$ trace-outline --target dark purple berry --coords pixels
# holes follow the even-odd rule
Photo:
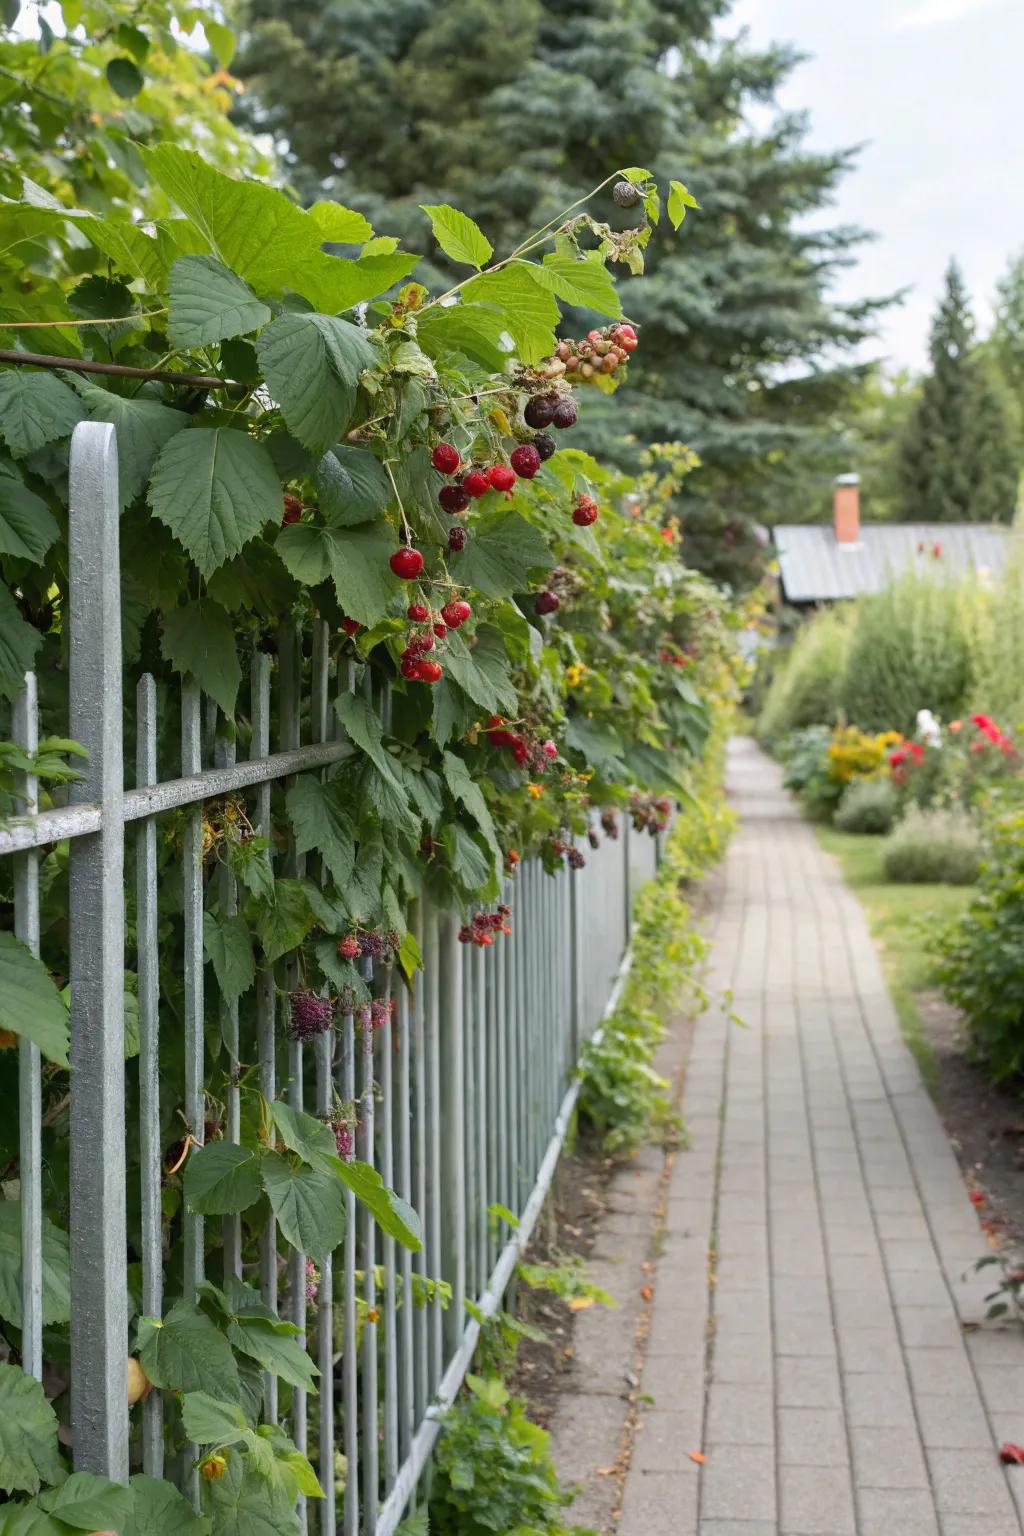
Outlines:
[[[466,489],[460,484],[447,484],[442,486],[438,494],[438,500],[443,510],[452,515],[456,515],[465,511],[470,506],[470,496]]]
[[[532,443],[539,455],[542,462],[546,461],[555,453],[557,445],[554,439],[547,432],[539,432],[532,438]]]
[[[574,847],[570,847],[567,852],[567,860],[570,867],[574,869],[579,869],[585,866],[586,860],[582,851]]]
[[[547,615],[557,612],[561,605],[560,600],[556,593],[547,590],[543,590],[537,594],[535,601],[535,611],[540,615]]]
[[[530,427],[538,429],[548,426],[552,421],[557,401],[548,395],[534,397],[529,400],[524,411],[524,420]]]
[[[290,1007],[290,1035],[293,1040],[302,1041],[319,1036],[332,1026],[334,1015],[334,1003],[307,991],[292,993]]]
[[[450,528],[448,539],[448,548],[450,552],[460,552],[465,548],[467,540],[467,530],[462,526]]]
[[[563,429],[573,426],[579,417],[575,402],[569,397],[563,397],[555,407],[550,423],[557,429]]]

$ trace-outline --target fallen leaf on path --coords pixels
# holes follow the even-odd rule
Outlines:
[[[595,1304],[595,1298],[588,1296],[579,1296],[571,1299],[569,1303],[570,1310],[574,1312],[582,1311],[591,1307]]]
[[[706,1458],[705,1454],[699,1451],[690,1451],[688,1454],[689,1458],[696,1463],[703,1464],[706,1462]]]
[[[1024,1447],[1010,1442],[1002,1444],[999,1455],[1002,1463],[1024,1465]]]
[[[598,1468],[597,1471],[597,1475],[603,1477],[615,1475],[617,1468],[613,1466]]]

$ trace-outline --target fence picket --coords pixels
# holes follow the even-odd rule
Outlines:
[[[26,1372],[41,1381],[43,1370],[42,1334],[43,1322],[42,1187],[42,1124],[41,1057],[38,1046],[26,1038],[19,1041],[19,1157],[21,1249],[22,1365]],[[16,937],[38,958],[40,952],[39,853],[31,848],[16,859],[14,883]],[[36,678],[30,673],[14,708],[13,737],[30,757],[38,751],[38,715]],[[37,814],[38,781],[33,774],[19,772],[16,779],[17,808],[22,815]]]

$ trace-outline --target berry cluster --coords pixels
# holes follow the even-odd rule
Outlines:
[[[345,1161],[351,1160],[355,1154],[355,1141],[357,1125],[357,1119],[354,1104],[338,1107],[327,1123],[334,1134],[338,1157]]]
[[[321,1280],[321,1273],[312,1259],[307,1258],[305,1265],[305,1294],[307,1303],[315,1306],[319,1300]]]
[[[658,652],[658,658],[662,663],[680,668],[690,665],[692,658],[675,647],[674,643],[663,645]]]
[[[439,661],[428,658],[428,653],[435,650],[437,641],[443,641],[450,630],[459,629],[472,615],[472,607],[465,599],[453,598],[444,604],[439,613],[432,615],[430,608],[422,602],[414,602],[407,608],[407,617],[414,623],[428,626],[408,634],[405,648],[401,654],[400,669],[403,677],[410,681],[421,681],[433,684],[441,680],[443,669]]]
[[[528,740],[527,735],[521,731],[509,729],[509,723],[502,716],[492,715],[488,718],[486,735],[490,744],[496,748],[509,750],[517,766],[521,768],[529,767],[538,772],[543,772],[549,762],[558,757],[558,748],[553,740],[548,739],[540,743]]]
[[[332,1027],[334,1019],[334,1003],[307,990],[293,992],[290,999],[290,1024],[289,1031],[291,1039],[299,1042],[318,1037]]]
[[[601,825],[606,837],[610,840],[615,841],[619,839],[619,826],[618,819],[614,810],[607,808],[601,812]]]
[[[512,931],[510,923],[511,909],[507,904],[500,904],[494,912],[478,912],[466,923],[461,926],[458,936],[459,942],[466,944],[473,944],[478,947],[487,947],[493,945],[495,933],[510,935]]]
[[[672,809],[672,802],[667,797],[654,797],[635,792],[630,795],[629,811],[634,829],[638,831],[646,830],[652,837],[667,829]]]
[[[401,942],[401,935],[397,929],[382,931],[375,929],[353,931],[338,941],[337,950],[339,957],[345,960],[352,961],[362,957],[379,960],[386,965],[394,964]]]
[[[552,839],[549,846],[552,854],[557,861],[565,861],[571,869],[577,870],[586,866],[586,859],[584,854],[569,841],[567,834],[560,837]]]
[[[564,364],[567,378],[588,382],[598,374],[609,375],[618,371],[638,345],[638,338],[635,329],[627,323],[618,323],[607,328],[590,330],[585,339],[578,341],[564,340],[559,343],[555,356]]]
[[[365,1003],[359,1007],[356,1013],[356,1021],[363,1030],[380,1030],[390,1019],[394,1019],[397,1011],[397,1005],[395,1000],[375,999],[369,1003]]]

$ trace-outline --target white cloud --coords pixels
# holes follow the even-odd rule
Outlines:
[[[949,22],[964,20],[1006,4],[1009,0],[924,0],[908,13],[900,16],[894,16],[891,21],[892,30],[901,30],[919,29]]]

